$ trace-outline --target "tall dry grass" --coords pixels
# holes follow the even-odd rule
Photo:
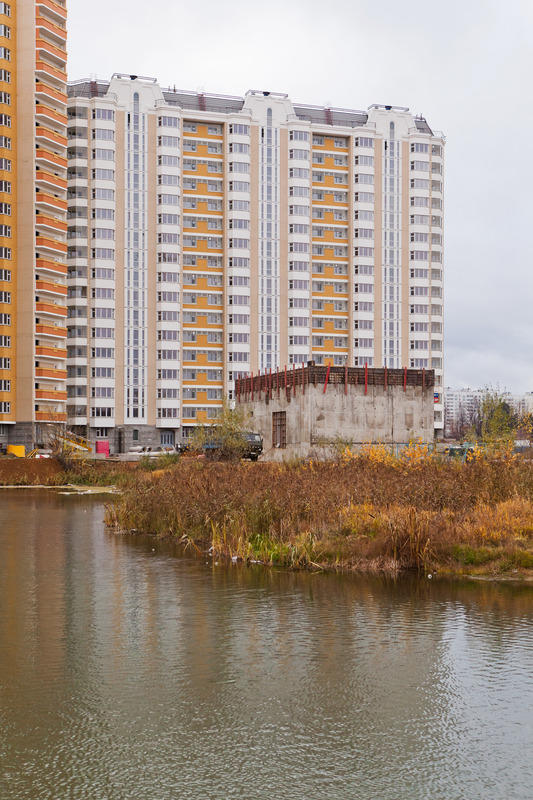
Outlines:
[[[347,452],[336,462],[280,464],[236,464],[183,462],[151,479],[137,474],[120,498],[107,511],[107,523],[122,531],[136,530],[160,536],[174,536],[202,551],[211,548],[212,554],[300,567],[313,565],[342,568],[388,570],[413,569],[428,571],[434,569],[508,571],[533,568],[533,464],[516,459],[487,457],[465,464],[441,461],[414,448],[397,459],[372,448],[357,456]]]

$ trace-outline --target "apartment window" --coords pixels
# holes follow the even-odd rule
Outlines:
[[[0,369],[5,369],[7,370],[11,368],[11,359],[6,357],[0,357]]]
[[[248,193],[250,190],[250,183],[243,181],[229,181],[229,191],[244,192]]]
[[[229,210],[249,211],[250,207],[250,202],[245,200],[229,200]]]
[[[168,166],[179,167],[179,157],[172,155],[163,155],[158,155],[158,165],[163,166]]]
[[[308,169],[299,167],[291,167],[289,170],[289,177],[292,178],[308,179],[310,174]]]
[[[115,175],[114,170],[97,168],[92,170],[92,179],[95,180],[114,181]]]
[[[158,138],[158,145],[168,147],[179,147],[179,137],[163,135],[159,135]]]
[[[172,194],[158,194],[158,205],[179,205],[179,196]]]
[[[250,164],[246,162],[235,161],[233,162],[229,162],[229,171],[236,173],[250,173]]]
[[[113,260],[115,255],[114,249],[110,248],[92,248],[91,253],[93,259]],[[99,277],[113,279],[114,277],[114,271],[111,269],[101,269],[96,271],[99,274],[93,274],[93,277]]]
[[[0,413],[7,413],[5,414],[11,413],[11,404],[10,402],[0,401]]]
[[[309,142],[309,134],[307,131],[297,130],[291,130],[289,134],[290,141],[298,141]]]
[[[0,2],[0,14],[4,14],[6,16],[10,17],[11,15],[11,7],[9,3],[4,2]]]
[[[11,97],[10,93],[0,91],[0,103],[7,104],[5,105],[10,105],[11,103]]]
[[[250,150],[249,144],[245,143],[237,142],[233,142],[229,144],[229,153],[236,153],[249,154]]]
[[[177,226],[179,223],[179,217],[177,214],[160,213],[158,216],[158,224],[172,225]]]
[[[92,138],[97,140],[112,141],[114,140],[114,132],[112,129],[104,128],[105,129],[99,128],[93,128],[92,133]]]
[[[95,219],[110,220],[114,220],[115,213],[113,209],[93,207],[92,212],[92,218]]]
[[[366,192],[357,192],[354,196],[355,202],[374,203],[374,193]]]
[[[92,159],[115,161],[115,155],[114,151],[110,149],[100,148],[96,148],[92,150]]]
[[[0,269],[0,281],[4,281],[7,282],[11,281],[12,277],[12,274],[10,270]],[[1,301],[0,299],[0,302],[7,302],[5,301]]]
[[[249,126],[241,124],[230,124],[229,129],[229,134],[240,135],[244,135],[249,136]],[[185,125],[184,128],[185,130]]]
[[[291,186],[289,189],[289,197],[302,197],[309,198],[309,188],[300,186]]]
[[[179,121],[178,117],[170,116],[158,116],[158,127],[170,127],[179,128]],[[184,124],[184,130],[186,130],[186,124]]]
[[[114,201],[114,189],[96,187],[92,189],[92,198],[95,199],[107,200]]]
[[[241,219],[229,219],[229,229],[239,229],[248,230],[250,226],[249,220]]]
[[[114,230],[110,228],[92,228],[92,237],[96,239],[103,239],[114,240],[115,236],[114,234]]]
[[[286,425],[286,411],[272,412],[272,443],[274,448],[286,448],[287,444]]]
[[[168,186],[179,186],[179,176],[171,174],[159,174],[158,177],[158,184]]]
[[[11,30],[9,26],[5,25],[0,25],[0,36],[2,36],[8,39],[12,38],[11,37]]]

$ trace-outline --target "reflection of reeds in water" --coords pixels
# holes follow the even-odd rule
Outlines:
[[[210,548],[213,555],[294,567],[328,567],[393,572],[406,569],[501,573],[533,569],[533,464],[506,458],[482,458],[466,464],[443,462],[413,451],[409,457],[396,459],[374,452],[344,456],[337,462],[277,464],[206,464],[191,462],[177,464],[153,477],[137,474],[118,501],[107,509],[107,523],[123,531],[134,529],[161,536],[173,536],[204,552]]]

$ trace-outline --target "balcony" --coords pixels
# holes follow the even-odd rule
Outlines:
[[[62,381],[66,381],[67,377],[67,371],[61,369],[47,368],[37,367],[35,370],[35,376],[39,378],[47,378]]]
[[[58,412],[52,409],[46,411],[40,410],[35,411],[35,417],[36,421],[41,422],[46,422],[55,423],[62,422],[66,421],[67,417],[66,412]]]
[[[66,256],[67,250],[67,244],[63,242],[52,239],[36,236],[36,247],[40,254],[43,251],[56,255],[61,254],[62,256]]]
[[[39,232],[44,229],[52,233],[58,233],[63,234],[67,232],[67,222],[63,220],[53,217],[48,217],[41,214],[37,213],[35,218],[36,226],[39,230]]]
[[[47,207],[54,210],[63,211],[63,212],[67,210],[67,202],[64,200],[49,194],[45,192],[38,191],[36,194],[36,204],[38,207],[42,206]]]
[[[67,170],[67,160],[66,155],[62,156],[39,147],[37,147],[35,153],[36,161],[42,164],[46,164],[45,168],[51,168],[58,167],[62,170]]]
[[[37,389],[35,392],[35,396],[37,400],[62,401],[66,401],[67,397],[67,391],[60,391],[52,389]]]
[[[60,48],[65,46],[67,33],[66,29],[64,26],[56,24],[42,16],[36,16],[36,28],[41,36],[41,31],[45,31],[48,36],[55,41]]]
[[[50,345],[45,346],[41,345],[37,345],[35,349],[36,356],[52,358],[56,359],[65,360],[67,356],[67,352],[66,348],[54,347]]]
[[[36,301],[36,309],[37,313],[41,313],[48,314],[59,317],[67,317],[67,311],[66,307],[58,304],[52,303],[48,303],[40,301]]]
[[[53,130],[41,125],[37,125],[36,130],[36,139],[38,142],[51,143],[67,147],[67,137]]]
[[[66,8],[62,5],[51,0],[37,0],[36,7],[40,13],[44,8],[48,12],[53,16],[57,18],[58,22],[66,20],[67,14]]]
[[[35,84],[35,92],[36,96],[45,101],[49,99],[57,103],[63,107],[66,107],[67,103],[67,97],[66,93],[60,91],[40,81]]]
[[[55,274],[59,274],[64,276],[67,275],[67,266],[61,263],[38,258],[36,261],[36,268],[38,272],[47,271]]]
[[[53,60],[55,66],[62,70],[64,70],[66,64],[67,56],[66,50],[55,46],[49,42],[39,37],[39,34],[37,34],[36,44],[37,56],[38,61],[41,53],[44,54]]]
[[[66,179],[61,177],[39,169],[36,169],[35,177],[36,183],[40,186],[51,187],[54,189],[59,189],[65,191],[67,187],[67,183]]]
[[[52,294],[58,296],[66,297],[67,293],[67,289],[66,285],[40,280],[36,280],[36,288],[39,293],[43,292],[45,293]]]
[[[36,324],[36,334],[43,336],[49,336],[53,338],[64,339],[67,335],[67,329],[64,327],[52,325],[40,324]]]
[[[35,113],[37,121],[46,124],[51,122],[61,126],[67,126],[67,119],[66,114],[58,111],[47,105],[37,102],[35,106]]]
[[[38,60],[36,63],[36,75],[40,78],[45,78],[48,80],[57,81],[60,87],[61,92],[61,87],[65,85],[67,80],[67,75],[65,71],[54,66],[42,60]]]

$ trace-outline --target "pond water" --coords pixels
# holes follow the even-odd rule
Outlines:
[[[124,799],[258,800],[374,798],[378,800],[529,800],[533,795],[533,585],[367,578],[348,575],[314,574],[222,565],[181,557],[173,547],[146,537],[118,537],[104,530],[102,497],[64,495],[38,490],[5,490],[0,495],[0,800]]]

